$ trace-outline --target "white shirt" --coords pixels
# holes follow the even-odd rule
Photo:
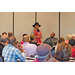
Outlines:
[[[28,54],[27,55],[29,58],[31,55],[38,54],[36,52],[37,46],[33,44],[27,43],[29,42],[24,42],[23,46],[22,44],[24,52]]]

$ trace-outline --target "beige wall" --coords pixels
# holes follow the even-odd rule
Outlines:
[[[63,36],[65,39],[67,34],[71,34],[75,33],[75,12],[61,12],[60,15],[60,36]]]
[[[35,22],[35,13],[33,12],[15,12],[14,15],[14,21],[15,19],[14,23],[15,27],[14,25],[15,30],[14,28],[15,32],[14,30],[14,36],[16,36],[17,40],[20,42],[22,39],[22,34],[27,33],[29,36],[33,28],[32,26]],[[43,41],[48,37],[49,37],[51,32],[55,32],[57,37],[58,37],[58,25],[59,21],[58,23],[59,19],[59,13],[57,12],[38,12],[37,15],[37,20],[41,25],[43,27],[40,28],[42,32],[43,37],[42,40]]]
[[[35,13],[33,12],[15,12],[14,15],[14,35],[20,43],[22,40],[22,36],[24,33],[28,33],[26,34],[30,35],[33,28],[32,25],[34,24],[35,20]]]
[[[0,12],[0,36],[3,32],[7,32],[7,34],[10,30],[12,33],[13,23],[13,13],[11,12]]]
[[[22,34],[27,33],[29,36],[30,34],[33,29],[32,25],[35,23],[35,12],[15,12],[14,15],[14,35],[20,43],[21,39],[22,41]],[[41,28],[40,29],[42,32],[43,37],[42,40],[43,41],[48,37],[49,37],[51,32],[55,32],[57,38],[58,36],[59,38],[59,12],[37,12],[37,21],[41,24]],[[63,36],[65,39],[67,34],[71,34],[75,33],[75,28],[74,30],[75,24],[75,12],[61,12],[60,15],[60,36]],[[13,32],[13,12],[0,12],[0,34],[1,36],[2,32],[6,32],[8,33],[9,31]]]
[[[14,35],[20,43],[22,40],[22,36],[25,32],[26,33],[29,35],[31,34],[31,32],[33,29],[32,25],[35,23],[35,12],[14,12]],[[49,37],[51,32],[55,32],[57,37],[58,37],[58,27],[59,13],[57,12],[37,12],[37,21],[41,24],[41,28],[40,29],[42,32],[43,37],[42,40],[43,41],[48,37]],[[13,31],[13,13],[9,12],[0,12],[0,16],[1,16],[0,20],[0,24],[1,28],[0,26],[1,30],[0,28],[0,35],[3,31],[10,32],[8,31]]]
[[[37,21],[41,24],[41,28],[40,29],[42,32],[43,37],[42,40],[43,41],[50,36],[51,32],[55,32],[57,38],[58,36],[59,38],[58,32],[59,34],[59,27],[58,29],[59,23],[59,12],[38,12],[37,15]]]

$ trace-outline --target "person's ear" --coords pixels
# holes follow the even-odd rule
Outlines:
[[[5,42],[8,43],[8,40]]]
[[[28,39],[28,42],[30,42],[30,39]]]

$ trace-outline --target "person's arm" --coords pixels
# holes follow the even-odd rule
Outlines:
[[[32,29],[31,34],[34,34],[34,30],[33,31]]]
[[[42,42],[45,43],[51,46],[52,48],[52,40],[51,42],[50,38],[48,38],[44,41]]]
[[[24,52],[23,48],[21,44],[18,44],[17,47],[19,50],[17,54],[17,55],[21,61],[25,61],[26,54]]]
[[[21,54],[21,52],[17,49],[15,53],[17,59],[21,59],[19,60],[25,62],[25,56],[24,58],[25,54],[26,53]],[[24,56],[23,57],[23,55],[24,55]]]
[[[42,38],[42,36],[35,36],[35,38]]]
[[[41,36],[35,36],[35,38],[42,38],[42,34]]]
[[[43,42],[43,43],[47,43],[47,39],[46,38]]]

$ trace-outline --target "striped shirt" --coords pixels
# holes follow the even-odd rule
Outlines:
[[[23,61],[24,62],[25,61],[25,53],[23,53],[23,55],[21,53],[17,48],[10,44],[7,46],[4,47],[3,51],[2,51],[2,55],[4,57],[5,60],[5,62],[17,62],[17,59],[20,59],[20,61]],[[23,56],[24,55],[24,56]]]

